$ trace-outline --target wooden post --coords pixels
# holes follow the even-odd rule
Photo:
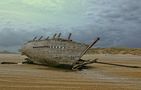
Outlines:
[[[101,40],[100,39],[99,36],[98,39],[97,37],[95,41],[94,39],[94,42],[87,47],[81,54],[79,58],[79,59],[90,49],[93,45],[97,43],[97,41]]]
[[[68,37],[68,40],[70,40],[72,33],[70,33]]]
[[[49,39],[49,35],[48,37],[44,40],[48,40]]]
[[[38,40],[40,40],[44,37],[42,35]]]
[[[54,40],[57,34],[56,33],[53,35],[53,38]]]
[[[37,38],[37,36],[33,38],[33,40],[34,42]]]
[[[58,35],[58,38],[60,38],[61,34],[60,32]]]

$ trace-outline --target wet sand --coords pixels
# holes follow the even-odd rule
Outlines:
[[[128,66],[136,66],[139,68],[124,67],[109,65],[100,64],[96,63],[89,65],[88,69],[84,69],[80,71],[72,71],[63,69],[59,69],[51,67],[35,65],[21,64],[0,64],[0,90],[141,90],[141,56],[125,55],[114,55],[106,54],[108,55],[103,54],[99,54],[95,55],[89,54],[90,55],[86,55],[82,58],[86,59],[90,59],[99,58],[98,62],[104,62],[109,63],[120,64]],[[6,61],[15,62],[21,62],[23,61],[25,57],[20,55],[21,54],[0,54],[0,62]]]

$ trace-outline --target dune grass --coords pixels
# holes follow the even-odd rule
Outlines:
[[[141,56],[141,48],[93,48],[89,50],[88,53],[91,54],[91,53],[94,54],[92,53],[99,54],[128,54],[137,55]]]

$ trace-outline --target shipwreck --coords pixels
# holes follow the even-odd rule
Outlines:
[[[57,34],[52,35],[54,36],[50,38],[48,37],[44,39],[43,40],[43,36],[39,37],[41,38],[34,37],[34,39],[29,41],[24,44],[21,50],[22,55],[26,55],[28,57],[27,62],[31,63],[46,65],[50,66],[67,65],[72,66],[70,67],[74,70],[81,68],[86,65],[89,64],[93,63],[97,60],[82,60],[82,56],[86,54],[86,53],[93,45],[97,43],[100,39],[99,37],[94,40],[90,45],[84,44],[86,43],[81,43],[71,40],[71,36],[72,34],[70,33],[67,39],[65,39],[61,37],[61,33]]]

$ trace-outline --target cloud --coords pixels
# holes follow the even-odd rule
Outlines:
[[[68,0],[15,0],[11,0],[7,1],[3,0],[0,0],[1,1],[0,6],[0,49],[7,49],[7,47],[11,50],[16,50],[26,41],[31,39],[35,36],[39,36],[38,37],[42,35],[46,37],[49,35],[53,35],[53,33],[59,33],[59,32],[63,33],[64,37],[66,38],[69,32],[73,33],[73,35],[72,39],[77,40],[80,42],[91,43],[95,36],[96,37],[101,37],[101,39],[97,46],[102,47],[141,47],[141,39],[140,41],[141,35],[141,0],[115,0],[117,1],[109,0],[74,0],[76,1]]]

